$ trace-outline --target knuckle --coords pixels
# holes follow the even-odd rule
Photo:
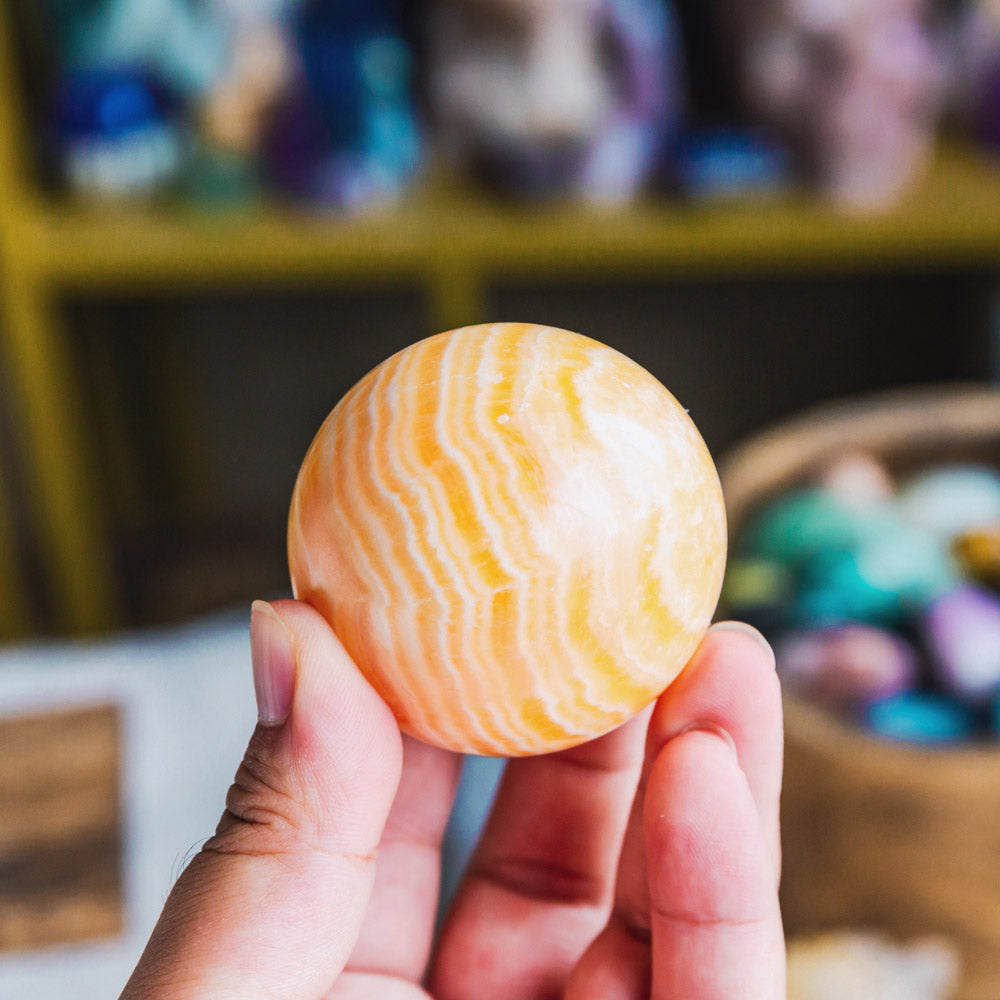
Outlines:
[[[290,853],[312,840],[311,824],[307,810],[289,785],[287,777],[275,763],[271,749],[264,745],[268,738],[258,731],[252,739],[226,796],[225,811],[213,837],[204,846],[205,850],[223,853],[274,854]]]
[[[615,909],[614,917],[618,923],[632,939],[648,945],[652,939],[650,912],[648,905],[644,905],[635,901],[619,901]]]

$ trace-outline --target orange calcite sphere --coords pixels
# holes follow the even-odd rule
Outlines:
[[[619,726],[659,695],[684,667],[710,622],[721,589],[726,549],[725,513],[719,480],[708,450],[685,410],[652,375],[617,351],[579,334],[535,325],[505,323],[464,328],[419,341],[385,361],[354,386],[326,419],[304,459],[291,504],[288,545],[294,593],[324,614],[357,664],[395,713],[403,730],[429,743],[467,753],[509,756],[549,752],[583,742]]]

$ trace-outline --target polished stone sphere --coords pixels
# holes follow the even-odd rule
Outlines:
[[[466,753],[511,756],[549,752],[587,741],[620,725],[658,696],[683,669],[710,623],[721,587],[726,555],[725,513],[719,479],[707,448],[687,412],[650,373],[612,348],[569,331],[528,324],[500,323],[453,330],[413,344],[373,369],[347,393],[323,424],[303,461],[291,505],[288,544],[294,593],[321,611],[369,681],[392,708],[404,731],[435,745]]]

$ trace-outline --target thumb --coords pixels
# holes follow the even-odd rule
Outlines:
[[[399,731],[391,712],[357,670],[323,618],[306,604],[283,600],[272,605],[255,601],[251,617],[251,646],[260,720],[227,797],[225,812],[215,834],[178,880],[121,1000],[177,1000],[197,997],[203,1000],[255,997],[307,1000],[324,996],[349,958],[360,929],[373,884],[376,850],[400,776],[402,747]]]

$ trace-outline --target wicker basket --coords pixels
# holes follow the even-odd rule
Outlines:
[[[1000,1000],[1000,748],[927,749],[887,744],[799,700],[786,697],[786,760],[782,813],[784,865],[781,901],[788,934],[849,926],[881,928],[905,938],[926,933],[942,933],[961,949],[965,970],[961,1000]],[[881,455],[891,470],[903,473],[936,460],[982,460],[1000,463],[1000,392],[976,386],[908,390],[825,407],[754,438],[728,455],[720,465],[733,537],[756,505],[788,487],[805,480],[832,455],[853,444]]]

